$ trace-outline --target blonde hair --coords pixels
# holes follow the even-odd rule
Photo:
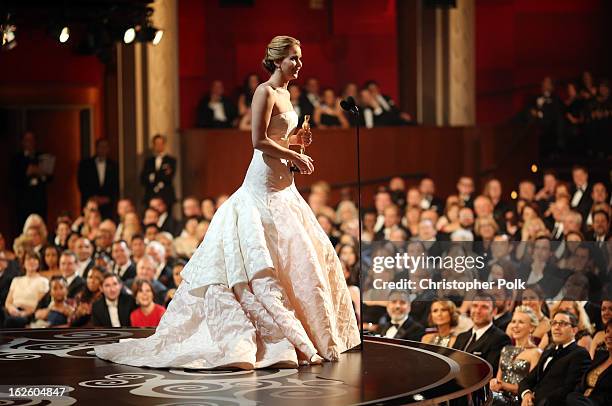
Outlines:
[[[518,313],[517,312],[525,314],[530,318],[530,323],[533,327],[537,327],[539,325],[539,321],[534,311],[530,307],[522,305],[515,307],[514,313]]]
[[[291,46],[300,46],[300,41],[290,36],[276,36],[271,40],[266,49],[265,55],[262,61],[262,64],[265,70],[272,74],[276,69],[275,61],[284,59],[289,53],[288,51]]]

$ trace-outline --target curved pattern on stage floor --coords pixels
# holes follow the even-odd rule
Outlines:
[[[483,388],[491,376],[491,368],[485,361],[461,351],[403,340],[395,340],[376,337],[365,337],[363,351],[355,350],[342,355],[340,362],[292,369],[270,369],[251,371],[236,370],[230,371],[139,368],[115,364],[98,359],[93,353],[92,346],[151,335],[154,329],[60,329],[0,330],[0,405],[42,404],[69,405],[77,403],[98,404],[197,405],[296,405],[317,403],[321,405],[374,404],[433,404],[476,393],[480,399],[489,397]],[[39,396],[9,397],[15,393],[15,388],[30,388],[30,394],[40,392],[44,388],[56,388],[52,396]],[[56,396],[60,388],[64,396]]]

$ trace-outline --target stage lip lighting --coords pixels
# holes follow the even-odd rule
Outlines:
[[[158,45],[161,41],[163,37],[164,31],[160,29],[158,29],[155,33],[155,35],[152,41],[153,46],[154,45]]]

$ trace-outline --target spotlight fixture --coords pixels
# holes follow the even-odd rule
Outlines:
[[[131,27],[126,30],[125,31],[123,38],[123,40],[125,44],[129,44],[133,42],[135,40],[136,36],[136,31],[134,27]]]
[[[60,34],[59,35],[59,39],[60,43],[66,43],[68,40],[70,36],[70,31],[68,26],[64,26],[61,30]]]
[[[158,45],[161,41],[163,37],[164,31],[160,29],[155,28],[148,20],[145,25],[141,27],[138,33],[138,37],[139,41],[144,42],[150,42],[154,45]]]

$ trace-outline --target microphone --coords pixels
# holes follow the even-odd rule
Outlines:
[[[343,109],[353,114],[358,115],[359,111],[358,107],[355,102],[354,98],[352,96],[348,96],[346,100],[342,100],[340,104]]]

